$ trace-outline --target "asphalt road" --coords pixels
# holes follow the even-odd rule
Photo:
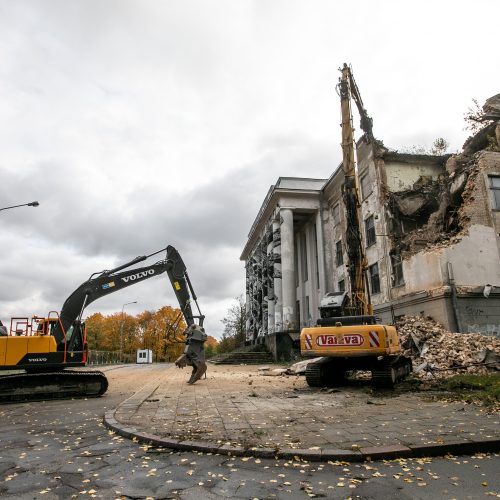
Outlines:
[[[297,460],[270,460],[175,452],[148,448],[110,433],[102,423],[103,414],[131,395],[160,370],[175,369],[169,365],[127,366],[106,371],[111,386],[104,397],[84,400],[35,402],[0,406],[0,499],[77,499],[96,498],[154,499],[177,498],[181,499],[256,498],[300,499],[319,497],[341,499],[471,499],[500,497],[500,456],[483,454],[470,457],[451,457],[428,459],[412,459],[359,464],[337,463],[309,463]]]

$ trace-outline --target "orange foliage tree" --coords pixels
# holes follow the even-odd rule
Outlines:
[[[120,352],[131,355],[138,349],[152,349],[154,361],[174,361],[184,350],[184,338],[182,334],[186,327],[185,321],[179,309],[165,306],[157,311],[145,311],[135,316],[119,313],[105,316],[100,313],[95,313],[86,319],[87,340],[89,344],[89,349]]]
[[[216,338],[212,336],[208,336],[204,346],[205,348],[205,352],[206,358],[210,358],[217,354],[218,352],[218,348],[219,342]]]

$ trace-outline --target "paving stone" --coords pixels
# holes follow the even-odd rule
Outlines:
[[[228,453],[234,446],[237,454],[246,449],[238,444],[259,448],[274,456],[276,449],[287,449],[290,454],[297,453],[298,448],[305,450],[304,455],[324,459],[329,449],[332,457],[339,448],[348,456],[353,453],[357,460],[362,454],[359,450],[385,449],[388,456],[396,454],[404,455],[408,447],[415,447],[415,453],[436,453],[445,446],[456,447],[477,443],[485,448],[491,448],[500,438],[499,415],[491,415],[472,405],[426,401],[420,393],[405,393],[393,397],[390,393],[378,398],[359,388],[347,387],[333,394],[307,386],[304,377],[273,377],[273,383],[258,373],[258,366],[209,366],[208,377],[192,386],[186,385],[186,374],[181,370],[166,369],[161,376],[147,384],[118,408],[115,412],[107,412],[109,423],[126,428],[136,428],[138,432],[152,439],[152,431],[180,446],[188,446],[185,442],[190,442],[201,448],[203,442],[211,449],[222,449],[221,453]],[[367,404],[368,399],[382,404]],[[300,396],[290,399],[289,394]]]

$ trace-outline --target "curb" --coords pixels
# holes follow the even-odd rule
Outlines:
[[[115,417],[116,408],[105,413],[103,420],[105,426],[123,437],[154,446],[181,451],[193,451],[234,456],[246,456],[255,458],[315,461],[333,461],[360,462],[376,460],[387,460],[401,458],[410,458],[452,455],[468,455],[481,452],[500,452],[500,439],[491,439],[475,441],[463,441],[449,442],[445,444],[429,444],[406,446],[400,444],[376,447],[363,447],[350,450],[325,448],[303,449],[296,449],[284,448],[280,449],[252,447],[254,448],[247,448],[225,444],[220,444],[203,441],[193,441],[164,438],[140,431],[133,427],[127,427],[118,422]]]

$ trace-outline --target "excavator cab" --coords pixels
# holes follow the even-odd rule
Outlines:
[[[319,309],[321,319],[322,318],[328,318],[342,316],[345,314],[345,310],[349,302],[349,297],[347,292],[343,291],[339,292],[331,292],[321,299]]]

